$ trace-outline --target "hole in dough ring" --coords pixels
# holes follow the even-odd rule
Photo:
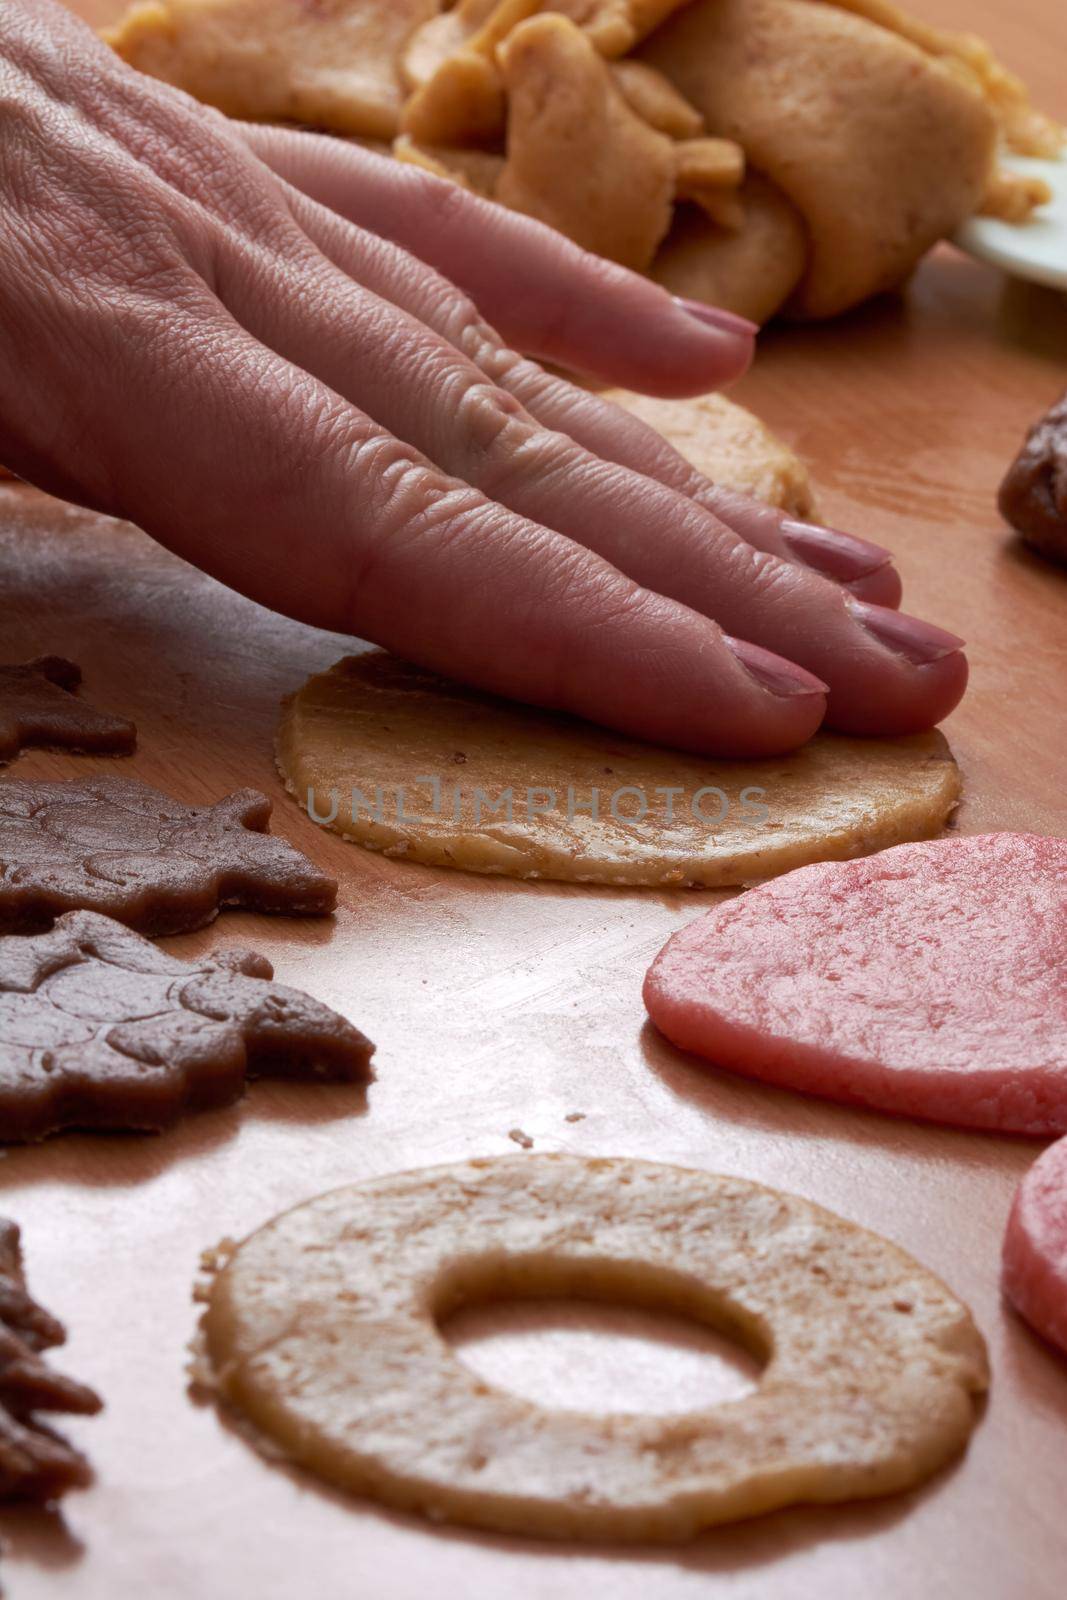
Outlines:
[[[204,1376],[251,1423],[257,1439],[335,1485],[432,1518],[525,1535],[610,1540],[670,1540],[795,1502],[851,1499],[899,1491],[929,1476],[965,1444],[987,1379],[985,1346],[967,1310],[940,1281],[892,1244],[807,1202],[743,1180],[639,1161],[539,1155],[480,1160],[395,1175],[328,1193],[282,1214],[226,1254],[206,1293]],[[465,1301],[547,1295],[608,1299],[686,1314],[740,1340],[767,1362],[755,1394],[708,1410],[669,1416],[599,1415],[547,1409],[489,1385],[456,1357],[438,1323]]]

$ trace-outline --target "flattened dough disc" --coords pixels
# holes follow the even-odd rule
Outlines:
[[[935,731],[896,740],[867,740],[821,735],[792,756],[752,762],[706,760],[639,742],[578,720],[537,710],[467,689],[380,652],[367,652],[310,679],[285,705],[277,746],[279,766],[291,793],[313,818],[367,848],[429,864],[488,874],[612,885],[730,887],[826,859],[844,859],[938,832],[959,797],[959,773],[944,738]]]
[[[603,398],[614,402],[657,431],[709,481],[737,492],[751,496],[803,519],[813,516],[815,509],[814,493],[807,469],[793,451],[752,413],[717,393],[681,401],[646,396],[619,389],[600,391]]]

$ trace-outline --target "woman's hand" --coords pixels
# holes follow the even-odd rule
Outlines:
[[[751,332],[717,313],[692,315],[655,286],[582,252],[549,230],[417,171],[318,136],[235,126],[176,91],[133,73],[53,0],[5,0],[0,16],[0,459],[44,489],[133,520],[170,548],[261,603],[324,627],[358,633],[421,663],[503,694],[562,709],[679,747],[732,754],[776,753],[804,742],[822,722],[856,733],[900,733],[932,725],[957,703],[967,678],[958,639],[877,604],[900,593],[885,552],[845,536],[806,529],[711,486],[638,421],[519,357],[508,345],[655,393],[695,393],[740,374],[751,355]]]

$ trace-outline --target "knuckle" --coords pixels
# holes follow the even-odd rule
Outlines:
[[[503,352],[500,337],[481,315],[473,301],[446,280],[434,274],[437,279],[436,290],[439,297],[441,310],[440,321],[446,336],[471,361],[488,372]],[[508,364],[501,362],[499,367],[506,372]]]
[[[742,539],[729,534],[720,536],[716,528],[714,539],[718,554],[735,588],[761,604],[775,600],[782,587],[785,564],[757,550]]]
[[[443,464],[446,471],[492,498],[504,496],[509,488],[522,481],[533,468],[530,457],[542,448],[530,440],[543,432],[514,395],[475,375],[463,361],[446,362],[423,396],[423,419],[419,442],[429,455]],[[386,424],[403,434],[403,422],[394,418]]]
[[[377,434],[358,442],[353,452],[359,481],[368,486],[367,513],[361,520],[359,541],[353,552],[351,576],[354,595],[372,596],[391,586],[406,563],[412,559],[419,547],[430,544],[439,550],[457,536],[466,518],[477,512],[480,497],[475,490],[441,474],[391,435]]]
[[[550,380],[540,367],[503,343],[487,324],[481,323],[480,327],[464,334],[461,349],[485,374],[495,385],[517,394],[526,393],[536,396]]]
[[[535,483],[544,488],[573,463],[578,452],[570,439],[542,427],[527,416],[507,392],[487,387],[485,391],[492,399],[479,419],[478,429],[463,433],[468,443],[468,476],[491,499],[509,503],[519,491]],[[498,401],[501,394],[511,403],[509,408]]]
[[[479,458],[492,459],[502,450],[520,446],[526,434],[536,427],[525,415],[519,403],[512,395],[490,383],[468,379],[465,374],[457,373],[457,390],[452,401],[457,432],[476,465]]]

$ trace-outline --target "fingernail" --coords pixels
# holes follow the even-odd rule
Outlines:
[[[674,297],[675,304],[687,314],[703,324],[737,335],[755,337],[760,331],[758,324],[719,307],[680,297]]]
[[[800,561],[820,572],[842,582],[848,582],[871,574],[891,564],[892,556],[890,551],[874,543],[819,525],[784,519],[778,527],[783,540]]]
[[[959,650],[965,641],[952,633],[904,613],[882,606],[852,599],[847,602],[852,613],[868,633],[880,643],[913,664],[931,664]]]
[[[724,634],[723,641],[753,677],[764,687],[779,696],[820,695],[828,693],[828,686],[815,676],[796,664],[749,642]]]

